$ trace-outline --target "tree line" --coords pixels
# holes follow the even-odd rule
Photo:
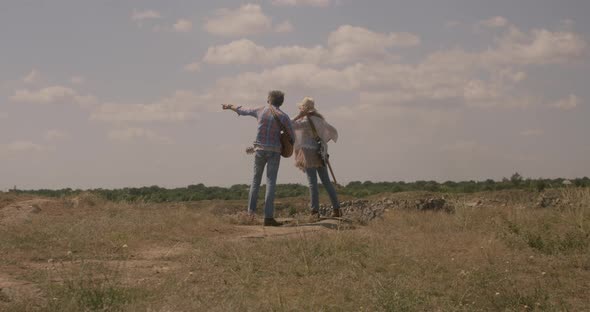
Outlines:
[[[505,178],[499,181],[489,179],[482,181],[463,181],[459,182],[449,181],[441,183],[436,181],[390,182],[353,181],[344,186],[340,186],[338,190],[339,194],[360,198],[382,193],[391,193],[415,191],[423,191],[443,193],[468,193],[515,189],[527,190],[540,192],[548,188],[573,187],[590,187],[590,178],[586,177],[567,180],[562,178],[550,179],[540,179],[523,178],[520,174],[516,173],[509,178]],[[95,189],[85,190],[68,188],[55,190],[48,189],[30,190],[22,190],[15,188],[9,191],[18,194],[26,194],[50,197],[63,197],[87,193],[95,194],[107,200],[119,202],[124,201],[130,202],[139,201],[160,203],[165,202],[175,202],[209,200],[241,200],[248,199],[249,185],[239,184],[228,187],[205,186],[204,183],[177,188],[165,188],[157,186],[111,189]],[[308,187],[300,184],[280,184],[276,190],[276,197],[280,198],[304,196],[308,194]],[[259,196],[263,198],[266,188],[262,186]],[[321,192],[325,192],[322,187]]]

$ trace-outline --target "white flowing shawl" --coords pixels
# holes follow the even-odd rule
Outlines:
[[[310,116],[293,122],[293,125],[296,137],[294,145],[294,149],[309,148],[313,149],[318,147],[314,137],[313,132],[307,118],[311,118],[314,125],[321,140],[326,143],[332,140],[332,141],[337,142],[338,136],[337,130],[325,120],[316,116]]]

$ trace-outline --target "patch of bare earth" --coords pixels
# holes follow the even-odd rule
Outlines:
[[[285,222],[285,225],[278,227],[248,226],[238,225],[237,227],[242,230],[243,233],[233,237],[234,240],[239,239],[270,239],[296,237],[304,234],[319,233],[327,233],[340,230],[351,230],[355,227],[347,220],[327,219],[310,222],[301,222],[295,219],[279,219],[279,221]]]
[[[32,220],[30,219],[34,214],[38,214],[42,212],[44,208],[50,207],[59,204],[59,202],[55,200],[45,199],[31,199],[27,200],[17,201],[0,208],[0,226],[5,225],[16,224]]]
[[[41,291],[35,283],[15,278],[6,272],[4,272],[4,267],[0,274],[0,310],[4,310],[2,307],[12,303],[17,303],[27,301],[38,301],[41,295]]]

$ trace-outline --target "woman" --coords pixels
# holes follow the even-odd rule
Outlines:
[[[314,100],[306,96],[298,106],[300,112],[292,121],[296,139],[294,145],[295,165],[307,174],[309,184],[311,201],[311,212],[312,216],[319,216],[319,199],[317,177],[319,176],[330,198],[333,208],[332,217],[341,217],[340,207],[335,188],[330,179],[326,165],[322,160],[319,153],[320,145],[318,142],[317,137],[325,144],[331,140],[336,142],[338,138],[338,133],[336,129],[325,121],[324,117],[316,111]],[[314,133],[313,126],[315,128],[317,135]]]

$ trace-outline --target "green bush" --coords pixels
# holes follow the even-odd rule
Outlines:
[[[154,186],[135,188],[109,189],[74,190],[70,188],[55,190],[44,189],[36,190],[20,190],[16,189],[10,190],[11,193],[36,195],[50,197],[58,197],[75,196],[86,192],[98,195],[107,200],[118,202],[133,202],[137,201],[162,203],[163,202],[179,202],[222,199],[220,200],[243,200],[248,198],[249,186],[245,184],[239,184],[228,187],[205,186],[203,183],[180,188],[170,189]],[[338,189],[338,194],[361,198],[382,193],[390,192],[395,193],[399,192],[422,191],[449,193],[469,193],[513,189],[520,189],[540,192],[548,188],[562,188],[564,179],[524,179],[520,174],[516,173],[509,178],[505,178],[500,181],[496,181],[489,179],[482,181],[462,181],[458,182],[448,181],[441,183],[436,181],[396,182],[388,182],[354,181]],[[281,184],[277,186],[276,197],[281,198],[307,196],[309,191],[307,186],[296,184]],[[588,177],[570,180],[575,187],[590,187],[590,181]],[[263,199],[265,192],[265,186],[262,186],[258,197]],[[321,192],[325,193],[324,188],[320,188]]]

